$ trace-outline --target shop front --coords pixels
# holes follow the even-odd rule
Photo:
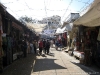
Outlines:
[[[0,43],[1,47],[0,45],[1,49],[0,47],[1,51],[0,53],[2,53],[0,56],[1,60],[0,58],[0,64],[1,62],[0,66],[1,70],[0,68],[1,71],[6,67],[11,64],[14,60],[14,55],[13,57],[14,53],[15,52],[20,49],[17,48],[19,48],[17,44],[16,46],[16,44],[17,41],[18,42],[20,38],[23,38],[19,35],[23,35],[22,34],[23,31],[21,26],[17,25],[18,24],[14,22],[16,22],[15,18],[12,17],[14,16],[11,16],[8,12],[4,13],[3,12],[5,11],[2,10],[2,13],[0,15],[0,26],[1,24],[0,29],[1,29],[0,34],[1,38],[0,36],[1,40],[0,42],[1,44]],[[16,40],[16,41],[15,43],[15,38]]]
[[[24,38],[23,34],[24,32],[23,33],[23,28],[16,23],[14,22],[12,22],[12,29],[11,33],[13,41],[12,50],[13,48],[13,61],[17,59],[19,54],[21,53],[22,55],[21,43]]]
[[[99,44],[100,42],[100,36],[99,32],[100,26],[88,27],[89,26],[80,25],[76,27],[78,27],[78,32],[76,34],[76,38],[75,36],[76,40],[75,45],[73,53],[74,56],[80,60],[80,64],[81,63],[85,65],[93,65],[94,63],[98,65],[99,67],[100,65],[97,63],[100,63],[99,58],[100,60],[100,48],[99,50],[100,46]],[[72,42],[73,44],[73,41]]]
[[[10,34],[11,26],[11,20],[6,16],[2,14],[2,25],[3,29],[2,38],[2,48],[4,53],[3,60],[3,67],[5,67],[12,63],[13,61],[13,60],[12,57],[13,59],[12,54],[12,49],[11,45],[12,41],[11,42],[12,39]]]
[[[100,59],[100,53],[99,53],[100,51],[99,46],[100,48],[99,41],[100,43],[99,37],[100,37],[99,33],[100,23],[100,16],[99,14],[100,12],[98,11],[100,6],[100,1],[98,0],[94,0],[94,1],[87,10],[87,12],[75,21],[73,23],[74,25],[79,27],[81,26],[78,38],[79,42],[77,44],[79,47],[79,51],[80,49],[83,53],[84,51],[84,59],[83,63],[86,65],[90,65],[94,63],[98,65],[99,67]]]
[[[2,47],[2,32],[3,34],[2,25],[2,21],[1,12],[0,15],[0,73],[3,69],[3,61],[2,63],[3,59],[2,57],[4,56],[4,55]]]
[[[95,62],[99,67],[100,65],[96,63],[100,60],[97,59],[100,59],[99,57],[100,53],[100,50],[98,49],[99,47],[99,35],[98,37],[99,33],[99,29],[100,27],[98,26],[96,27],[85,27],[84,31],[83,32],[83,36],[80,37],[82,41],[81,46],[80,44],[80,48],[84,53],[85,55],[84,60],[84,64],[87,65],[93,65]]]

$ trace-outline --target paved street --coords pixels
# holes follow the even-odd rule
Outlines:
[[[99,69],[98,71],[94,71],[94,70],[87,67],[83,65],[79,64],[79,61],[75,59],[76,58],[70,56],[66,53],[63,51],[57,51],[53,48],[50,49],[50,53],[51,54],[47,55],[42,54],[41,56],[37,55],[37,56],[30,54],[29,54],[27,58],[22,58],[16,61],[5,69],[4,72],[5,73],[0,74],[1,75],[100,75],[99,73]]]

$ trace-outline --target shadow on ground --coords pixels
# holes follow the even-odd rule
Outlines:
[[[48,57],[44,54],[40,55],[43,57]]]
[[[34,63],[33,65],[34,61],[35,59],[36,61],[36,56],[32,54],[30,54],[25,58],[21,58],[13,62],[10,66],[6,68],[2,74],[0,74],[1,75],[31,75],[32,69],[33,71]]]
[[[61,69],[66,69],[66,68],[55,63],[55,62],[53,61],[57,59],[50,59],[44,58],[46,59],[38,59],[36,60],[36,64],[34,66],[34,72],[43,71],[48,70]]]
[[[52,56],[54,57],[56,55],[54,53],[50,53],[47,55]]]
[[[86,72],[87,73],[89,74],[87,75],[100,75],[100,70],[94,70],[90,67],[85,66],[79,63],[71,62],[72,63],[76,65]]]

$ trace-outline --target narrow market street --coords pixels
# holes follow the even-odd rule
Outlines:
[[[0,0],[0,75],[100,75],[100,0]]]
[[[18,60],[14,61],[14,63],[7,67],[2,74],[0,74],[1,75],[100,75],[99,72],[100,74],[99,70],[97,71],[95,71],[87,67],[80,64],[79,65],[79,60],[77,60],[73,57],[69,56],[68,54],[63,51],[57,51],[53,48],[50,49],[50,53],[51,54],[47,55],[42,54],[41,56],[38,55],[36,56],[32,54],[27,54],[29,55],[25,58],[22,58]]]

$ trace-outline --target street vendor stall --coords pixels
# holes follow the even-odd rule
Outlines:
[[[98,63],[100,58],[99,59],[100,53],[98,52],[97,52],[99,47],[98,42],[99,44],[100,40],[99,40],[96,38],[100,36],[98,32],[99,32],[100,24],[100,10],[99,12],[100,8],[100,0],[94,0],[94,1],[90,6],[90,8],[89,6],[87,12],[78,19],[72,23],[76,26],[81,26],[85,27],[82,31],[82,32],[78,33],[83,35],[79,35],[79,41],[80,39],[79,46],[80,44],[79,48],[83,51],[85,55],[84,60],[84,64],[89,65],[93,64],[95,61],[96,65]],[[82,43],[81,41],[82,39]]]

